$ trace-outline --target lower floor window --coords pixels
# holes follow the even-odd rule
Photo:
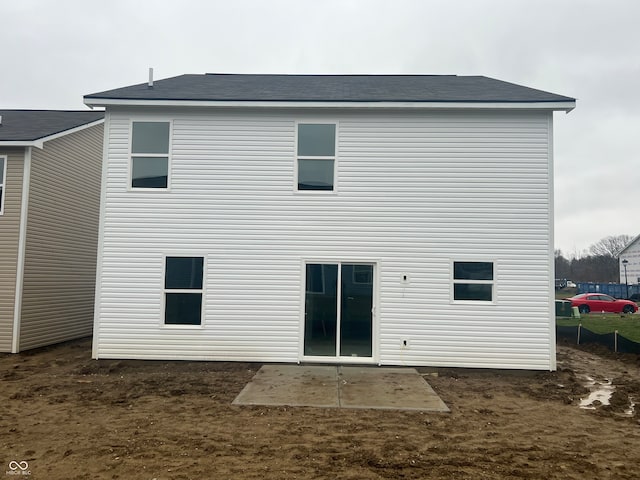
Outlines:
[[[453,261],[453,300],[485,301],[489,302],[493,301],[494,273],[494,266],[493,262],[473,262],[465,261],[463,262]]]
[[[166,257],[164,290],[165,302],[164,323],[170,325],[201,325],[203,284],[204,257]]]

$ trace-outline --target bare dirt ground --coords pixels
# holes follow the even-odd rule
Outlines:
[[[424,376],[453,411],[448,414],[370,410],[231,406],[232,401],[261,365],[233,363],[158,362],[91,360],[89,339],[21,354],[0,356],[0,478],[65,479],[512,479],[640,479],[640,414],[628,412],[630,396],[640,403],[640,364],[637,356],[617,356],[602,350],[559,346],[557,373],[446,369],[437,369],[438,377]],[[585,374],[596,380],[611,379],[616,388],[610,405],[591,410],[579,409],[580,398],[588,395],[583,385]],[[29,475],[17,475],[16,462],[27,462]]]

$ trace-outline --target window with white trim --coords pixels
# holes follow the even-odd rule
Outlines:
[[[453,299],[455,300],[492,302],[494,295],[493,291],[494,285],[494,266],[493,262],[462,261],[453,261]]]
[[[204,257],[179,257],[166,257],[164,289],[165,304],[164,321],[165,325],[201,325],[202,321],[203,276]]]
[[[6,169],[7,165],[7,157],[0,157],[0,215],[4,214],[5,190]]]
[[[319,191],[333,191],[335,183],[336,124],[299,123],[297,133],[297,190],[302,191],[314,190]]]
[[[142,188],[168,189],[170,122],[133,121],[132,126],[131,151],[131,187],[135,189]]]

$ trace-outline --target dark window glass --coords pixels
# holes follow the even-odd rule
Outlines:
[[[165,289],[202,289],[203,281],[203,257],[166,257]]]
[[[201,325],[202,293],[166,293],[165,312],[165,324],[182,325]]]
[[[137,188],[168,188],[168,157],[133,157],[132,162],[132,187]]]
[[[157,153],[164,154],[168,154],[169,150],[169,122],[134,122],[132,129],[132,153],[151,154]]]
[[[454,285],[454,300],[465,300],[488,301],[492,301],[492,284],[478,284],[456,283]]]
[[[353,271],[352,275],[354,284],[372,284],[373,280],[373,266],[369,265],[353,265]]]
[[[493,280],[493,263],[489,262],[454,262],[454,279],[459,280]]]
[[[333,190],[334,160],[320,160],[300,159],[298,162],[298,190]]]
[[[304,346],[304,355],[327,356],[335,356],[336,352],[337,320],[337,300],[338,264],[306,264],[305,323]]]
[[[324,293],[325,289],[324,284],[324,276],[323,265],[319,264],[307,264],[306,269],[306,288],[308,293]]]
[[[335,134],[336,124],[298,124],[298,156],[327,156],[331,157],[335,155]]]

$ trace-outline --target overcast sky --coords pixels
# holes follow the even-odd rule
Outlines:
[[[83,109],[82,95],[147,81],[148,67],[154,67],[156,80],[186,73],[392,73],[483,75],[577,98],[577,108],[569,114],[555,113],[555,245],[567,254],[579,253],[603,237],[621,234],[640,235],[640,2],[636,0],[591,1],[587,0],[470,0],[466,1],[392,0],[169,0],[0,0],[0,73],[0,108]]]

